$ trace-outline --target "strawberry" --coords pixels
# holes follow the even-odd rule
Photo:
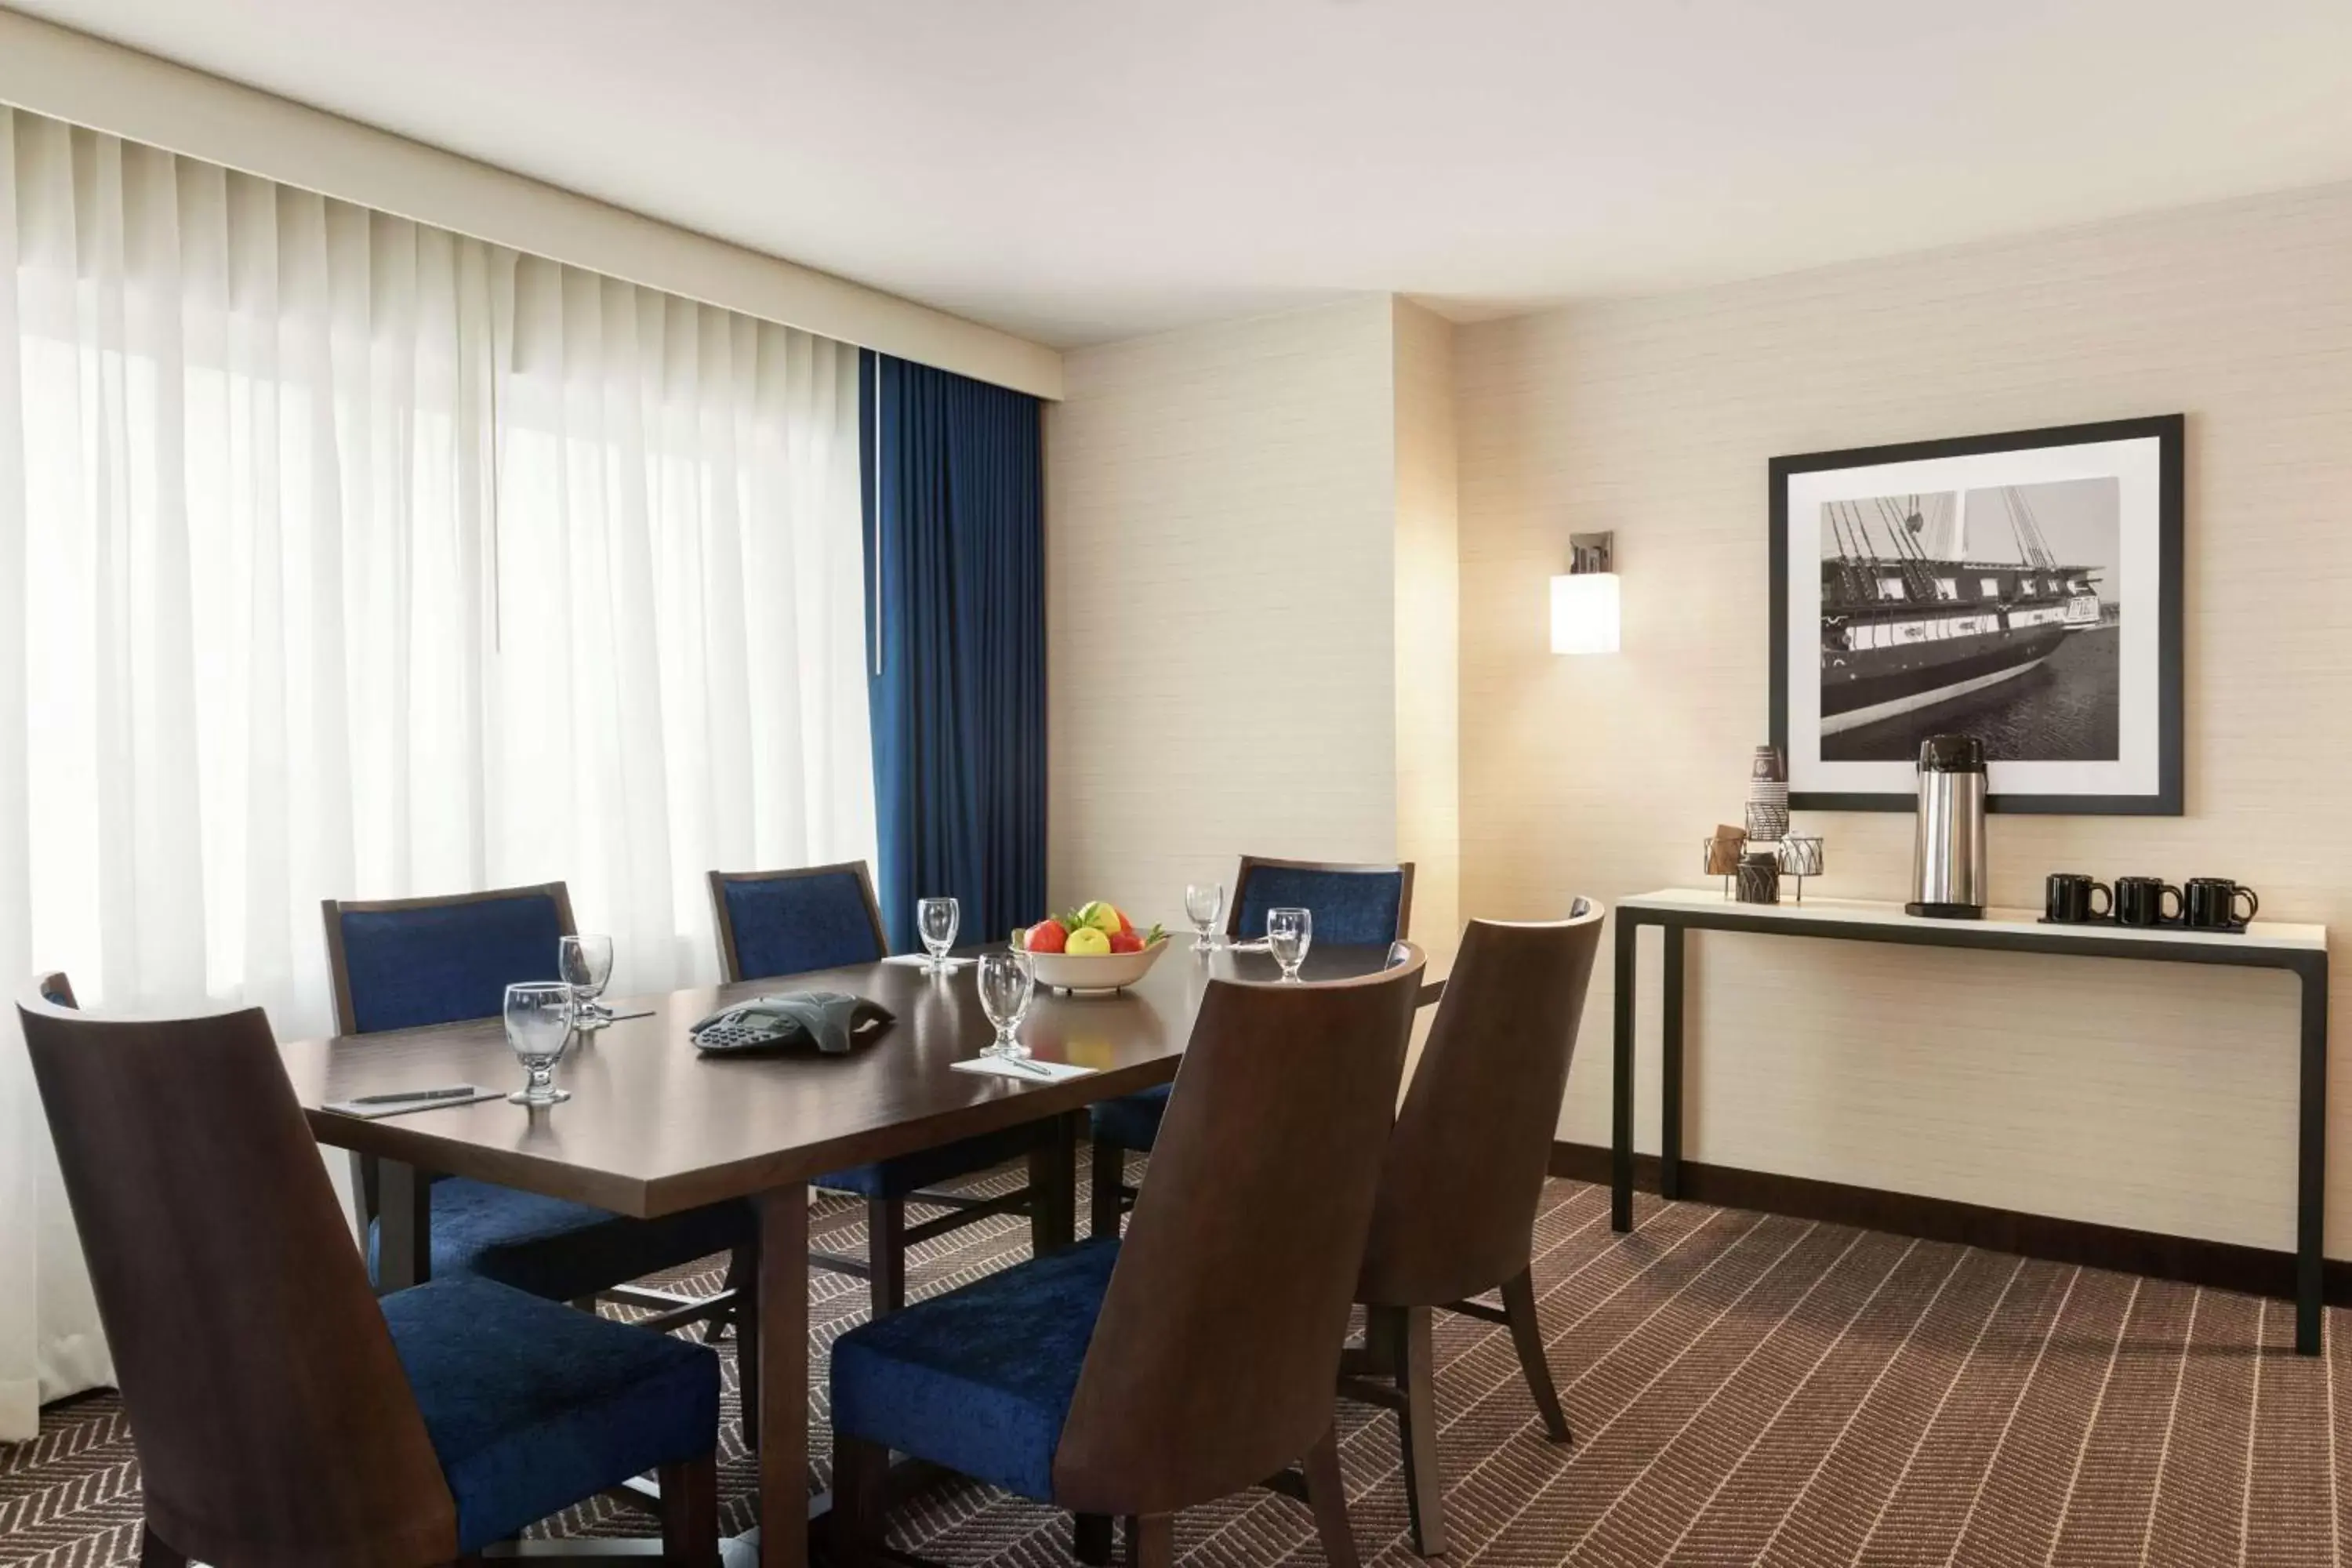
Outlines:
[[[1132,953],[1143,951],[1144,945],[1143,940],[1130,927],[1109,936],[1109,950],[1115,953]]]
[[[1127,914],[1114,907],[1114,911],[1118,916],[1119,924],[1118,935],[1133,936],[1136,930]],[[1118,949],[1115,942],[1113,951],[1134,951],[1134,949]]]
[[[1059,921],[1049,917],[1029,929],[1026,934],[1026,949],[1032,952],[1060,953],[1066,951],[1068,932]]]

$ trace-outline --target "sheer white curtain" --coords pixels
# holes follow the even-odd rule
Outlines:
[[[661,987],[714,973],[704,870],[870,855],[873,821],[864,676],[856,362],[854,350],[34,116],[0,110],[0,979],[65,968],[88,1005],[161,1009],[215,999],[264,1004],[281,1033],[322,1032],[329,1020],[319,901],[568,879],[583,924],[615,934],[623,986]],[[0,1017],[0,1439],[30,1435],[37,1401],[106,1380],[110,1370],[11,1009]]]

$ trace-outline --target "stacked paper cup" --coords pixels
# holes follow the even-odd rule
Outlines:
[[[1790,828],[1790,797],[1786,763],[1779,750],[1768,744],[1755,748],[1745,808],[1745,825],[1751,844],[1779,844]]]

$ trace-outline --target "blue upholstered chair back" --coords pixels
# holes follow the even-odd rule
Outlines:
[[[1300,907],[1311,911],[1314,941],[1319,944],[1374,946],[1406,938],[1411,866],[1323,867],[1247,859],[1243,863],[1230,933],[1250,940],[1264,936],[1267,912],[1274,908]]]
[[[887,952],[864,864],[853,862],[782,875],[711,873],[723,970],[730,978],[761,978],[876,962]]]
[[[389,906],[330,903],[331,952],[340,945],[336,979],[339,1006],[352,1032],[367,1033],[499,1016],[503,1009],[505,987],[514,983],[557,978],[560,937],[573,932],[564,885],[556,883],[536,888],[504,889],[452,899]]]

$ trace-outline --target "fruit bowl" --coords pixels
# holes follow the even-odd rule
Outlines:
[[[1137,952],[1084,955],[1031,952],[1032,965],[1037,984],[1066,991],[1104,991],[1119,989],[1140,982],[1170,943],[1164,938]]]
[[[1162,929],[1156,925],[1139,933],[1126,915],[1108,903],[1096,900],[1065,915],[1051,916],[1014,933],[1014,942],[1029,952],[1036,984],[1063,991],[1114,991],[1138,983],[1150,969],[1168,942]]]

